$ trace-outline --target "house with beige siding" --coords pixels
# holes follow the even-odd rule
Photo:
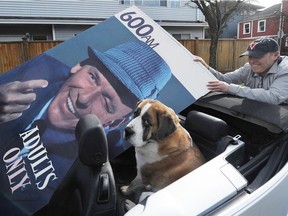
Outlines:
[[[31,41],[40,40],[66,40],[114,15],[132,5],[136,5],[141,10],[149,16],[167,31],[177,39],[183,39],[204,38],[205,29],[209,27],[202,12],[195,6],[187,6],[187,0],[108,0],[18,0],[0,0],[0,41],[18,41],[25,37]]]

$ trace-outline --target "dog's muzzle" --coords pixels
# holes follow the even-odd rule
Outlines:
[[[128,126],[125,128],[124,139],[127,140],[134,134],[135,134],[135,133],[131,127]]]

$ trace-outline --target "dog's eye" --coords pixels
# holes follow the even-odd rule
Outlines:
[[[143,127],[147,128],[148,127],[152,126],[152,123],[151,118],[147,112],[145,113],[144,113],[142,117],[141,116],[142,120]]]
[[[147,119],[143,119],[143,123],[145,127],[147,127],[152,126],[150,121]]]

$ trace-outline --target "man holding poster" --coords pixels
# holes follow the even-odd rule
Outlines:
[[[0,83],[0,97],[1,159],[2,157],[0,183],[1,191],[18,206],[31,214],[46,204],[78,155],[78,148],[74,134],[75,127],[80,118],[87,114],[96,114],[104,126],[109,142],[109,156],[113,158],[124,150],[120,132],[118,126],[125,125],[137,101],[146,98],[157,98],[161,89],[165,86],[171,77],[171,72],[169,67],[163,59],[150,47],[145,43],[138,40],[134,40],[109,49],[103,53],[88,46],[88,58],[71,68],[54,58],[44,53],[30,61],[1,76]],[[109,138],[111,131],[114,135]],[[119,131],[117,137],[115,131]]]
[[[208,66],[206,62],[201,57],[195,56],[195,61],[200,62],[219,80],[208,82],[207,86],[209,90],[222,92],[246,98],[272,104],[288,104],[288,87],[287,85],[288,75],[287,71],[288,63],[287,57],[280,56],[279,45],[273,38],[263,37],[264,38],[259,38],[250,43],[246,51],[239,57],[248,56],[248,62],[242,67],[230,72],[224,74]]]

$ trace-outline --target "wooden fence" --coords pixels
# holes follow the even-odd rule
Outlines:
[[[5,72],[17,66],[51,48],[63,42],[61,41],[40,41],[36,42],[23,40],[18,42],[0,42],[0,74]],[[245,51],[247,47],[251,40],[244,40],[229,39],[225,40],[219,40],[217,54],[217,70],[224,72],[231,71],[245,64],[247,57],[239,58],[239,55]],[[191,52],[196,55],[201,56],[207,63],[209,60],[209,52],[210,40],[200,39],[193,39],[191,40],[179,40],[179,42]]]
[[[36,42],[34,41],[32,42],[24,40],[23,41],[15,42],[0,42],[0,74],[5,72],[27,61],[49,49],[61,43],[63,42],[61,41],[47,41],[43,42],[43,41]]]
[[[247,57],[239,58],[239,55],[246,51],[249,44],[253,40],[228,39],[218,40],[217,56],[216,69],[222,72],[232,71],[244,65],[247,61]],[[196,55],[201,56],[208,64],[209,60],[209,56],[210,40],[201,40],[180,40],[179,42],[185,47],[192,53]]]

